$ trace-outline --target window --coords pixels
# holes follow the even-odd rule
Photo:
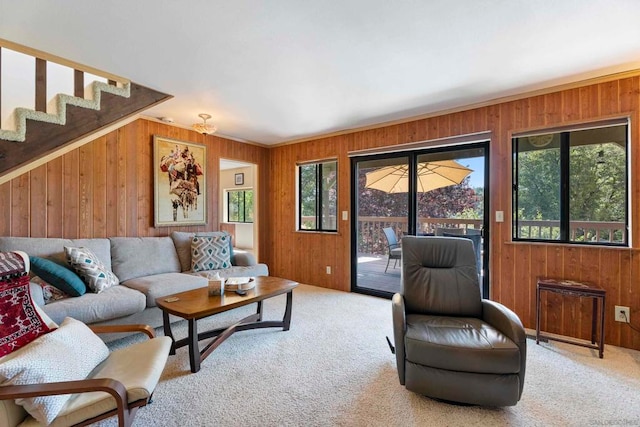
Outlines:
[[[626,122],[606,126],[534,135],[524,135],[513,138],[514,161],[513,166],[513,240],[556,241],[554,242],[617,245],[628,245],[628,148],[628,126]]]
[[[328,161],[326,162],[298,165],[299,190],[298,205],[298,230],[323,231],[337,231],[337,161]]]
[[[230,222],[234,222],[253,223],[253,190],[231,190],[227,192],[227,220]]]

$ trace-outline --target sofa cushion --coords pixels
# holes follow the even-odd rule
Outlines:
[[[49,284],[55,286],[60,290],[72,296],[80,296],[86,293],[87,287],[80,277],[73,271],[69,268],[61,265],[51,260],[34,256],[30,256],[30,262],[33,273]]]
[[[43,308],[44,312],[50,316],[54,321],[60,323],[67,315],[88,324],[117,318],[125,316],[145,310],[145,296],[139,292],[135,291],[124,286],[116,285],[98,294],[92,293],[87,293],[80,297],[67,298],[46,304]]]
[[[106,289],[119,283],[118,279],[111,270],[107,269],[97,257],[90,249],[82,247],[72,247],[66,246],[64,248],[68,263],[74,270],[82,278],[89,289],[96,293],[100,293]]]
[[[27,346],[3,358],[0,362],[0,380],[3,385],[16,385],[37,384],[85,379],[90,372],[100,363],[108,357],[109,351],[105,344],[83,323],[71,318],[67,318],[58,329],[35,340]],[[38,421],[44,425],[50,424],[55,418],[71,395],[62,395],[15,399],[17,403],[21,405]]]
[[[155,307],[157,298],[176,293],[203,287],[207,287],[208,283],[207,279],[203,277],[179,273],[165,273],[131,279],[121,283],[121,286],[133,289],[146,296],[146,307]]]
[[[66,265],[66,257],[64,251],[64,246],[85,247],[91,249],[105,266],[106,268],[111,269],[111,251],[109,239],[103,238],[80,239],[47,238],[25,237],[0,237],[0,251],[14,251],[18,250],[26,252],[30,256],[36,256],[49,259],[54,261],[61,265]]]
[[[201,271],[222,269],[231,267],[229,243],[230,236],[201,236],[197,235],[192,238],[191,250],[192,268],[193,272]]]
[[[111,244],[112,270],[120,280],[122,282],[135,278],[164,273],[181,272],[181,265],[173,241],[170,237],[114,237],[110,238]]]
[[[203,232],[193,233],[195,232],[179,232],[175,231],[171,233],[171,237],[174,243],[180,262],[182,272],[186,272],[191,271],[192,267],[191,250],[191,246],[192,238],[197,235],[207,237],[230,236],[228,233],[219,231]],[[233,249],[233,242],[229,238],[230,254],[230,260],[232,265],[235,265]]]

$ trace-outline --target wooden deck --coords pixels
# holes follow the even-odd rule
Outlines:
[[[359,254],[358,258],[357,273],[357,284],[359,288],[366,288],[395,293],[400,291],[400,275],[401,269],[399,259],[397,265],[394,269],[394,264],[395,260],[391,260],[386,274],[384,271],[387,264],[387,255],[367,254]]]

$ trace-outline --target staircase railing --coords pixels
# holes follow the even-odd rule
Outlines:
[[[150,108],[173,97],[172,96],[137,84],[126,78],[12,42],[0,38],[0,185],[24,173],[124,125],[136,119],[137,115]]]
[[[25,129],[23,129],[25,119],[30,119],[53,123],[64,124],[64,112],[67,104],[75,105],[98,110],[100,94],[104,91],[123,96],[128,96],[130,81],[123,77],[110,73],[6,40],[0,38],[0,113],[6,119],[0,121],[0,139],[15,141],[23,141]],[[7,102],[7,96],[3,96],[3,87],[9,79],[3,70],[8,68],[7,61],[11,56],[11,51],[26,55],[33,58],[33,87],[27,89],[32,89],[34,96],[32,107],[15,103]],[[73,83],[73,94],[57,94],[50,102],[47,98],[49,76],[47,63],[53,63],[73,71],[72,75]],[[91,85],[86,85],[85,79],[87,75],[103,79],[104,83],[98,80]],[[24,76],[30,74],[32,70],[21,70],[20,83],[24,85]],[[10,110],[12,114],[5,114]]]

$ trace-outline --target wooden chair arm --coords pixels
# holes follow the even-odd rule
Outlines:
[[[119,422],[120,426],[130,425],[131,419],[131,414],[127,397],[127,391],[123,384],[117,380],[105,378],[98,379],[89,379],[73,381],[26,385],[9,385],[0,387],[0,400],[4,400],[45,396],[67,394],[101,391],[109,393],[114,398],[116,403]]]
[[[94,333],[108,333],[131,332],[141,332],[145,334],[150,338],[155,338],[155,331],[151,326],[142,324],[134,324],[130,325],[87,325]]]

